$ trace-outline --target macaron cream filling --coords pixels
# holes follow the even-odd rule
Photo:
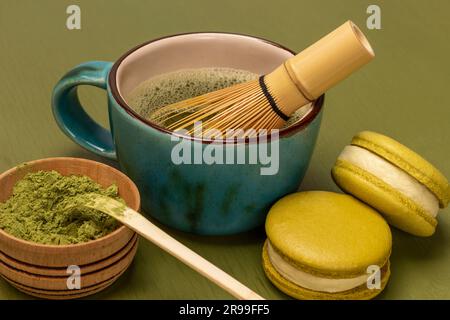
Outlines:
[[[267,251],[270,262],[280,275],[299,286],[304,288],[316,291],[332,293],[341,292],[353,289],[366,283],[369,274],[366,274],[352,278],[342,278],[336,279],[319,277],[303,271],[294,266],[289,263],[273,249],[273,248],[268,240],[267,247]]]
[[[412,200],[424,209],[430,216],[435,217],[439,210],[439,201],[433,193],[426,187],[424,185],[404,171],[369,150],[353,145],[345,146],[338,159],[346,161],[374,175]]]

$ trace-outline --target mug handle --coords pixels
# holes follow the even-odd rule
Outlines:
[[[54,117],[61,130],[76,143],[88,150],[110,159],[116,159],[116,152],[111,132],[101,126],[90,117],[85,111],[80,103],[78,96],[77,89],[78,85],[89,85],[98,87],[106,90],[109,72],[114,63],[102,61],[90,61],[77,66],[64,75],[54,88],[52,99],[52,108]]]

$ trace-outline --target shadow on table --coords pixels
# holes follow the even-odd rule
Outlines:
[[[402,231],[392,228],[393,240],[393,253],[400,255],[405,256],[413,262],[416,260],[428,260],[442,257],[448,249],[445,244],[449,243],[450,239],[447,231],[443,225],[438,224],[435,234],[430,237],[424,238],[414,236]]]

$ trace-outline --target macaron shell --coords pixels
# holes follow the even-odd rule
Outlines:
[[[450,186],[448,181],[443,174],[430,163],[418,154],[397,141],[393,139],[378,133],[369,131],[364,131],[357,134],[352,140],[351,144],[364,148],[382,157],[408,173],[409,174],[427,187],[438,198],[441,209],[446,207],[450,200]]]
[[[267,240],[262,253],[263,268],[266,275],[271,282],[280,290],[286,294],[296,299],[303,300],[368,300],[374,298],[384,290],[390,276],[390,267],[388,260],[382,270],[380,289],[370,289],[365,285],[360,286],[351,290],[335,293],[318,292],[301,287],[287,280],[274,268],[269,259],[267,251]]]
[[[338,160],[332,170],[332,176],[336,183],[343,191],[351,194],[375,208],[381,212],[389,224],[414,235],[425,237],[430,236],[435,232],[435,228],[437,224],[437,220],[429,214],[412,200],[401,193],[377,177],[366,171],[344,160]]]
[[[273,205],[266,219],[266,232],[274,249],[283,256],[293,265],[311,274],[323,277],[352,277],[365,273],[367,265],[384,265],[390,255],[392,240],[390,229],[383,217],[372,208],[349,195],[322,191],[309,191],[291,194],[283,198]]]

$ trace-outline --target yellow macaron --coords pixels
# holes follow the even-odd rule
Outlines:
[[[353,195],[378,210],[386,219],[388,223],[402,230],[418,236],[431,236],[435,231],[439,207],[443,208],[448,205],[450,198],[450,189],[448,180],[432,165],[416,153],[395,140],[381,134],[365,131],[356,135],[352,140],[350,145],[346,146],[339,156],[332,170],[333,179],[342,190]]]
[[[282,291],[296,299],[370,299],[379,294],[384,288],[390,275],[389,258],[391,251],[392,239],[389,226],[375,210],[356,199],[348,195],[322,191],[298,192],[287,196],[274,204],[268,214],[265,227],[268,238],[263,249],[263,268],[269,280]]]

